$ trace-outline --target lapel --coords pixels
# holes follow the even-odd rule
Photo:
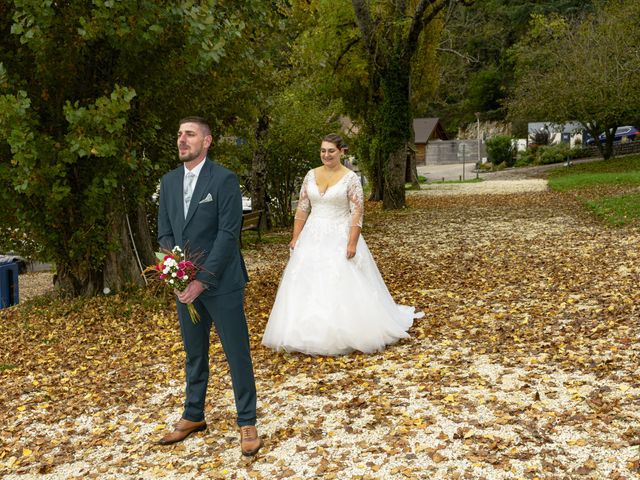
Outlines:
[[[185,218],[183,228],[188,224],[198,207],[200,199],[201,199],[205,190],[208,185],[211,176],[212,164],[207,157],[204,161],[205,162],[201,170],[196,183],[190,204],[186,219]]]

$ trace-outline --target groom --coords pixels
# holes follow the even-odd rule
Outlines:
[[[210,332],[213,324],[222,344],[229,366],[236,405],[242,455],[254,456],[263,444],[256,431],[256,392],[247,326],[243,308],[244,289],[248,276],[239,248],[239,239],[242,216],[242,202],[238,180],[233,173],[207,159],[208,149],[212,142],[210,127],[202,117],[189,117],[181,119],[177,139],[178,153],[183,165],[164,175],[161,182],[158,221],[158,240],[161,247],[169,250],[178,245],[188,254],[195,255],[201,270],[182,292],[177,292],[177,307],[186,359],[186,398],[182,416],[173,430],[157,442],[164,445],[180,442],[193,432],[205,430],[204,408],[209,372],[209,354]],[[194,324],[185,306],[192,302],[200,315],[200,321]]]

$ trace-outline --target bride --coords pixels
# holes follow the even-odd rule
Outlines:
[[[364,207],[363,191],[358,176],[340,163],[340,159],[345,150],[340,136],[331,133],[322,140],[320,155],[323,165],[308,172],[304,179],[295,216],[292,239],[290,243],[291,255],[284,272],[262,341],[265,346],[278,350],[302,352],[313,355],[336,355],[345,354],[355,350],[367,353],[383,350],[386,345],[409,336],[407,332],[415,319],[424,316],[422,312],[414,313],[414,308],[395,304],[361,235]]]

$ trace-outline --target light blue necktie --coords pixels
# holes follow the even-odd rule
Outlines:
[[[190,203],[193,193],[196,176],[193,172],[186,172],[186,183],[184,189],[184,215],[186,219],[189,208]]]

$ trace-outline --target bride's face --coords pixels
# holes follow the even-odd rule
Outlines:
[[[342,152],[336,145],[330,142],[323,141],[321,145],[320,154],[323,164],[329,167],[333,167],[340,164],[340,160]]]

